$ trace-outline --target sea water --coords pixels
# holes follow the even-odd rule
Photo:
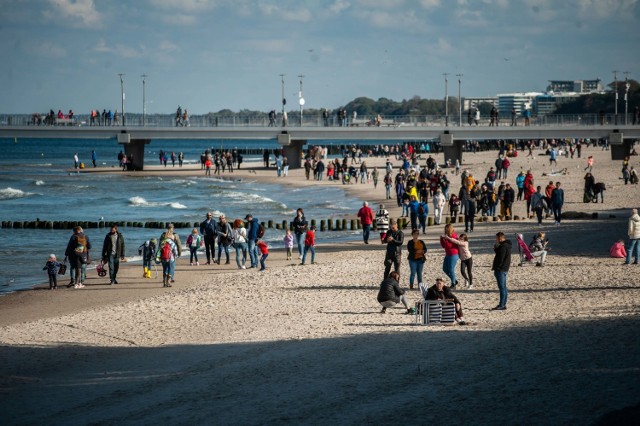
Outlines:
[[[272,220],[276,223],[293,219],[297,208],[302,206],[308,218],[325,219],[355,212],[360,206],[358,201],[346,195],[340,186],[331,187],[293,188],[282,185],[261,183],[254,179],[240,179],[227,172],[221,177],[192,176],[188,177],[161,176],[133,176],[116,173],[76,173],[72,171],[74,153],[78,153],[81,162],[91,169],[91,151],[95,149],[99,167],[117,167],[117,154],[121,148],[114,141],[94,140],[72,140],[0,139],[0,221],[126,221],[201,222],[207,211],[213,211],[215,216],[224,213],[228,219],[243,218],[250,212],[261,221]],[[0,293],[25,289],[48,281],[42,268],[51,252],[61,261],[72,230],[0,229],[0,255],[4,261],[0,269]],[[162,140],[147,145],[144,165],[159,164],[158,153],[160,149],[185,153],[185,163],[198,163],[200,155],[205,149],[220,149],[221,141],[175,140]],[[129,227],[122,227],[128,261],[139,261],[137,247],[149,238],[158,237],[163,230]],[[93,246],[92,259],[98,261],[107,228],[85,230]],[[234,141],[221,144],[224,149],[251,147],[276,149],[278,144],[264,141]],[[282,247],[283,231],[267,230],[265,239],[271,246]],[[180,229],[183,245],[191,229]],[[348,233],[332,233],[331,238],[348,238]],[[244,163],[262,160],[248,155]],[[318,233],[318,242],[328,237],[327,233]],[[169,161],[167,169],[174,169]]]

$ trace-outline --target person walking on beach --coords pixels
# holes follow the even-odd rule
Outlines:
[[[247,241],[247,231],[244,226],[244,222],[240,219],[236,219],[233,223],[232,235],[234,240],[234,244],[236,252],[236,262],[239,269],[246,269],[246,263],[248,246]]]
[[[102,249],[102,264],[108,264],[109,267],[110,285],[118,284],[117,277],[117,272],[118,274],[120,260],[124,260],[125,256],[125,242],[123,236],[118,230],[117,226],[113,225],[111,228],[109,233],[105,236]]]
[[[631,259],[635,251],[635,257],[634,264],[638,264],[640,255],[640,217],[638,214],[638,210],[634,208],[631,212],[631,217],[629,218],[628,225],[629,249],[628,248],[626,259],[624,264],[631,264]]]
[[[286,228],[285,234],[283,238],[283,242],[285,247],[287,256],[286,260],[291,260],[292,258],[293,241],[294,239],[290,229]]]
[[[77,151],[73,156],[74,164],[74,169],[78,170],[80,164],[79,159]]]
[[[562,209],[564,202],[564,191],[561,187],[561,183],[556,181],[556,185],[551,194],[551,207],[554,217],[556,227],[561,224]]]
[[[381,282],[377,298],[378,303],[382,306],[381,314],[385,314],[387,309],[401,303],[404,305],[407,315],[412,312],[408,305],[405,294],[405,290],[400,288],[399,283],[400,279],[400,275],[397,271],[393,271]]]
[[[138,254],[142,256],[143,264],[143,278],[151,278],[151,268],[152,264],[155,260],[156,253],[157,247],[157,240],[154,238],[146,241],[138,247]]]
[[[217,259],[217,263],[221,265],[221,255],[223,250],[224,250],[226,258],[225,264],[230,264],[230,260],[229,245],[233,242],[231,232],[232,230],[230,224],[226,220],[225,214],[220,214],[217,225],[218,246]]]
[[[412,229],[412,240],[409,241],[407,245],[408,256],[408,260],[410,268],[410,272],[409,283],[410,289],[414,289],[414,281],[417,276],[418,285],[423,282],[423,270],[426,259],[427,250],[426,243],[419,239],[420,231],[417,229]]]
[[[207,260],[207,265],[211,264],[211,259],[215,263],[216,256],[215,253],[215,242],[217,234],[216,230],[217,226],[215,221],[213,218],[213,213],[207,211],[206,218],[200,225],[200,233],[203,238],[204,242],[205,252]]]
[[[538,225],[542,225],[543,212],[544,206],[544,198],[541,189],[542,189],[539,184],[535,193],[531,197],[531,208],[535,213],[537,217]]]
[[[167,239],[171,239],[174,243],[176,247],[177,255],[174,255],[170,263],[170,281],[171,283],[175,282],[175,262],[177,257],[181,256],[181,242],[178,234],[175,233],[175,229],[174,224],[170,223],[168,226],[166,231],[162,234],[161,233],[160,241]]]
[[[315,226],[311,226],[305,235],[304,248],[303,255],[301,261],[301,265],[305,265],[306,257],[308,252],[311,251],[311,264],[315,264],[315,230],[316,230]]]
[[[49,290],[57,289],[57,275],[60,265],[57,261],[56,254],[51,254],[48,259],[43,269],[47,271],[49,282]]]
[[[70,271],[71,281],[68,287],[74,286],[75,289],[85,288],[84,284],[86,276],[86,264],[90,262],[90,251],[92,247],[88,236],[84,234],[82,227],[76,226],[74,229],[74,233],[68,243],[65,253],[65,257],[69,259],[70,265]]]
[[[263,240],[259,240],[256,244],[256,249],[259,250],[260,254],[260,259],[259,259],[261,267],[260,267],[259,271],[265,271],[266,269],[266,263],[265,263],[268,256],[269,255],[268,246]]]
[[[363,240],[365,244],[369,244],[370,230],[374,219],[374,215],[372,210],[369,206],[367,201],[364,201],[362,207],[357,214],[357,216],[360,220],[363,231]]]
[[[158,255],[163,267],[163,287],[172,287],[171,282],[174,282],[174,275],[173,275],[175,260],[178,255],[178,249],[173,238],[172,231],[168,229],[163,235],[164,238],[161,238],[160,242]]]
[[[295,236],[300,259],[302,259],[303,251],[303,236],[306,232],[308,224],[307,220],[305,219],[304,212],[302,208],[298,208],[296,211],[296,216],[293,221],[292,225]]]
[[[380,234],[380,240],[384,243],[387,232],[389,228],[389,212],[385,208],[385,204],[380,204],[379,209],[376,214],[376,224],[378,231]]]
[[[248,243],[248,247],[250,258],[251,268],[257,268],[258,264],[258,252],[257,243],[259,238],[258,235],[259,227],[260,225],[258,219],[253,217],[252,214],[247,214],[245,219],[248,223],[247,236]]]
[[[391,270],[392,264],[395,272],[399,274],[401,263],[401,252],[404,241],[404,235],[402,231],[398,229],[398,225],[397,220],[393,219],[390,222],[390,229],[387,233],[384,241],[387,245],[384,263],[385,267],[384,274],[384,279],[388,278]]]
[[[507,240],[503,232],[498,232],[496,235],[496,242],[494,245],[495,256],[492,265],[492,270],[496,279],[500,296],[498,305],[491,310],[507,310],[507,297],[508,293],[507,286],[507,274],[509,270],[511,261],[511,253],[512,245],[510,240]]]
[[[201,247],[202,241],[197,228],[193,228],[192,232],[187,239],[186,244],[189,249],[190,253],[190,266],[194,266],[194,261],[197,267],[199,264],[197,253],[197,250]]]

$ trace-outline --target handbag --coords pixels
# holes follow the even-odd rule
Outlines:
[[[61,275],[65,275],[66,273],[67,267],[66,262],[59,266],[58,274]]]

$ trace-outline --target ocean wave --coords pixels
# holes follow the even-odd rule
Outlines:
[[[0,189],[0,200],[4,200],[22,198],[30,196],[35,195],[35,193],[27,192],[9,187]]]
[[[157,207],[168,206],[175,209],[187,209],[188,207],[178,202],[149,202],[144,197],[135,196],[128,199],[131,206],[138,207]]]
[[[247,201],[252,203],[255,205],[262,203],[274,204],[282,209],[287,209],[287,205],[283,203],[261,195],[253,193],[248,193],[236,191],[229,191],[224,194],[224,198],[231,197],[232,201],[247,202]]]
[[[45,182],[41,180],[38,180],[34,182],[35,185],[40,186],[45,184]]]

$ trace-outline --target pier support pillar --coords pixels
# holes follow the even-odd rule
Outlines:
[[[609,134],[609,143],[611,155],[612,160],[624,160],[624,158],[630,155],[632,148],[632,139],[624,139],[623,133],[614,130],[614,133]]]
[[[307,141],[305,140],[292,140],[290,134],[284,132],[278,135],[278,141],[279,145],[283,146],[284,154],[287,157],[290,169],[297,169],[302,167],[302,157],[303,147]]]
[[[445,165],[450,160],[451,165],[454,166],[457,159],[462,165],[463,141],[454,140],[453,135],[449,131],[445,131],[440,137],[440,143],[443,149],[445,161]]]
[[[150,139],[131,139],[129,133],[122,133],[117,136],[118,143],[124,145],[124,152],[127,157],[127,170],[131,171],[135,170],[139,171],[143,170],[144,161],[145,145],[150,143]]]

